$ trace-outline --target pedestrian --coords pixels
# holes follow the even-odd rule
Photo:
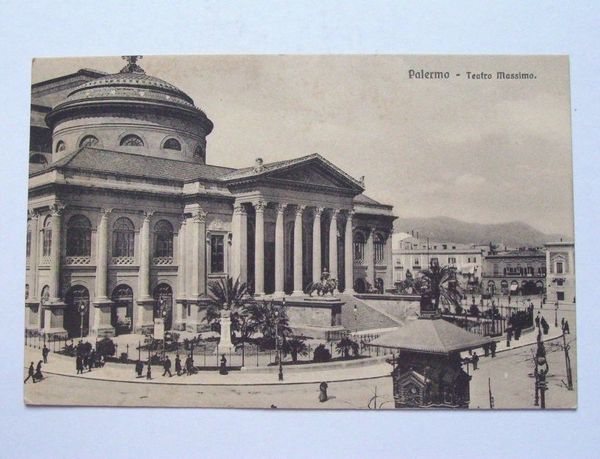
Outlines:
[[[495,358],[496,354],[496,348],[497,346],[495,341],[492,341],[490,344],[491,357],[494,358]]]
[[[24,380],[24,384],[31,378],[34,384],[36,381],[34,375],[34,364],[32,361],[28,369],[28,375],[26,379]]]
[[[89,353],[88,360],[88,371],[91,372],[93,367],[94,367],[96,359],[96,354],[95,350],[93,350]]]
[[[219,373],[222,375],[226,375],[228,374],[227,365],[227,360],[224,354],[223,354],[221,358],[220,364],[220,368]]]
[[[45,343],[42,350],[42,355],[44,364],[48,363],[47,362],[47,358],[49,353],[49,350]]]
[[[490,356],[489,355],[489,352],[490,346],[488,342],[487,344],[483,345],[484,355],[486,357]]]
[[[143,373],[143,369],[144,365],[142,361],[140,360],[138,360],[135,366],[135,370],[138,378],[142,377]]]
[[[43,379],[43,375],[41,370],[42,368],[42,360],[40,360],[37,365],[36,368],[35,375],[34,373],[33,380],[36,381],[40,381]]]
[[[168,356],[167,356],[163,364],[164,371],[162,376],[164,377],[168,372],[170,378],[171,376],[172,378],[171,368],[172,364],[171,361]]]
[[[479,357],[476,352],[473,352],[472,360],[473,368],[474,371],[478,369],[477,367],[479,359]]]
[[[536,328],[540,328],[540,314],[538,311],[537,317],[536,315],[535,322]]]
[[[540,320],[540,324],[542,329],[543,329],[543,334],[546,335],[548,334],[549,326],[547,322],[543,316],[542,316]]]
[[[82,374],[83,372],[83,358],[79,353],[76,357],[76,366],[77,374]]]
[[[510,342],[512,338],[512,334],[513,330],[512,329],[512,325],[509,325],[506,330],[507,336],[507,341],[506,343],[507,347],[510,347]]]
[[[177,376],[181,376],[182,370],[181,360],[179,354],[176,355],[175,364],[175,369]]]
[[[565,323],[565,319],[564,316],[561,320],[561,328],[563,331],[564,333]]]
[[[152,379],[151,374],[151,365],[150,360],[148,360],[147,369],[146,378],[147,380],[151,380]]]
[[[563,329],[563,333],[566,334],[570,334],[570,329],[569,327],[568,320],[565,320]]]
[[[191,356],[188,356],[185,363],[186,373],[188,376],[193,374],[194,372],[193,361]]]
[[[328,384],[325,382],[321,382],[319,388],[319,402],[323,403],[327,401],[328,399],[327,388],[328,390]]]

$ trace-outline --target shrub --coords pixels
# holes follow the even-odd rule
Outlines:
[[[331,355],[330,351],[326,348],[324,344],[319,344],[315,349],[313,357],[313,361],[318,363],[323,362],[327,362],[331,359]]]
[[[116,352],[116,348],[114,342],[109,338],[104,338],[98,342],[96,348],[97,354],[105,357],[110,356],[114,356]],[[90,347],[91,349],[91,344]]]

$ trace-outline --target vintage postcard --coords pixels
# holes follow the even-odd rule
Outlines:
[[[404,56],[386,55],[238,56],[130,56],[34,59],[32,71],[26,262],[24,349],[24,400],[29,405],[70,405],[324,409],[573,409],[577,407],[576,310],[569,64],[567,56]]]

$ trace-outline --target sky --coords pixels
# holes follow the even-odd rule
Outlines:
[[[480,224],[522,221],[544,232],[573,237],[573,203],[569,77],[569,62],[566,56],[393,56],[389,55],[271,56],[145,56],[139,63],[146,73],[170,82],[190,95],[216,126],[207,139],[207,163],[232,167],[251,167],[258,156],[267,162],[319,153],[354,177],[365,176],[366,195],[392,205],[398,217],[446,216]],[[119,57],[104,58],[34,59],[32,83],[73,72],[85,67],[116,74],[126,63]],[[448,79],[409,79],[409,70],[449,72]],[[535,80],[496,80],[497,71],[534,73]],[[493,79],[470,79],[467,74],[491,73]]]

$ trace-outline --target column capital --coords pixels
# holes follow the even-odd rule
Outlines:
[[[234,204],[234,214],[243,215],[247,214],[247,212],[244,205],[241,203],[238,203]]]
[[[266,207],[266,202],[261,200],[257,201],[252,203],[252,204],[255,209],[256,212],[259,213],[263,213]]]
[[[355,214],[356,213],[354,209],[348,209],[345,211],[347,218],[352,219]]]
[[[52,216],[61,216],[63,213],[66,207],[67,206],[60,202],[56,202],[50,206],[50,212]]]
[[[107,218],[113,210],[113,208],[102,208],[100,209],[101,217],[103,218]]]
[[[330,210],[331,216],[332,218],[336,218],[340,213],[340,209],[334,208],[332,208],[328,210]]]
[[[29,219],[34,219],[34,220],[38,219],[40,215],[37,211],[32,209],[28,209],[27,213]]]
[[[287,203],[276,203],[276,210],[278,214],[283,214],[289,204]]]
[[[144,220],[145,222],[149,222],[155,212],[154,210],[144,210],[143,212]]]
[[[187,218],[185,214],[183,214],[179,216],[179,220],[181,226],[186,225],[187,222]]]
[[[204,223],[206,220],[207,213],[201,210],[197,210],[192,213],[192,221],[195,223]]]
[[[314,207],[313,213],[314,211],[314,217],[316,218],[320,218],[324,210],[324,207]]]
[[[307,206],[305,205],[297,205],[295,212],[296,212],[296,216],[302,216],[303,213]]]

